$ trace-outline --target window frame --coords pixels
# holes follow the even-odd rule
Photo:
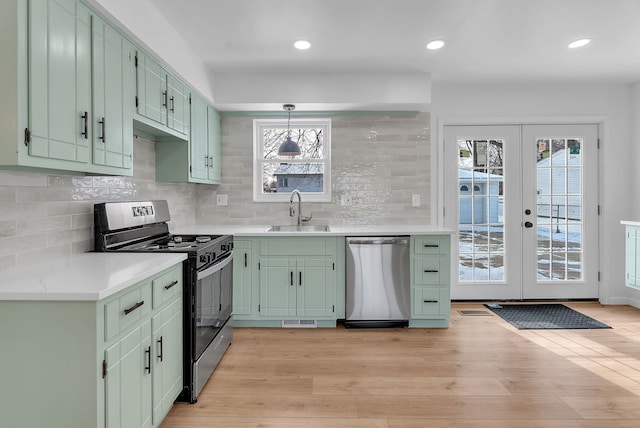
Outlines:
[[[290,120],[291,128],[323,128],[323,158],[318,159],[294,157],[281,159],[289,163],[322,163],[324,167],[322,192],[300,192],[305,202],[331,202],[331,118],[297,118]],[[262,181],[263,163],[279,162],[277,159],[267,159],[263,158],[264,150],[263,141],[264,129],[277,128],[287,129],[288,118],[280,118],[276,119],[253,119],[253,202],[289,202],[291,193],[263,193]]]

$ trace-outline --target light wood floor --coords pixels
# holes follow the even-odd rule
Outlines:
[[[640,427],[640,310],[629,306],[604,306],[594,303],[567,303],[571,307],[610,325],[613,329],[583,330],[517,330],[496,316],[462,316],[458,310],[486,310],[481,304],[453,304],[450,329],[383,329],[373,330],[317,329],[260,329],[238,328],[234,330],[234,341],[195,405],[176,403],[161,428],[261,427],[314,428],[522,427]]]

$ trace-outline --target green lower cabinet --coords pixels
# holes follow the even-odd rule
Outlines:
[[[233,310],[234,318],[237,319],[242,316],[251,315],[252,311],[252,281],[254,268],[252,261],[252,240],[240,239],[236,238],[234,241],[233,280]]]
[[[411,236],[411,258],[410,262],[411,278],[411,314],[410,327],[448,327],[450,315],[450,236]]]
[[[147,320],[105,350],[106,374],[104,380],[105,392],[106,428],[140,427],[152,427],[151,403],[152,399],[152,385],[151,366],[152,362],[151,323]]]
[[[182,326],[182,299],[176,299],[151,319],[153,331],[152,339],[153,355],[153,422],[154,426],[158,425],[171,408],[175,399],[180,393],[183,387],[182,344],[183,331]]]
[[[260,301],[259,314],[263,317],[279,317],[318,318],[332,317],[335,313],[335,282],[333,278],[333,261],[325,258],[282,258],[270,257],[260,259]]]
[[[236,238],[234,242],[234,326],[256,326],[279,327],[283,321],[316,321],[318,326],[335,326],[340,308],[337,295],[337,289],[344,289],[344,271],[337,260],[337,256],[341,254],[338,244],[344,242],[343,237],[258,237]]]
[[[0,378],[4,387],[0,389],[1,425],[9,427],[36,427],[59,428],[79,427],[114,428],[157,428],[182,389],[182,263],[166,270],[101,301],[0,301],[0,343],[12,345],[3,347]]]

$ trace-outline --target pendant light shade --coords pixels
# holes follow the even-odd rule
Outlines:
[[[301,154],[300,148],[298,144],[291,139],[290,119],[291,111],[295,110],[295,105],[290,104],[283,105],[283,109],[288,112],[288,117],[287,136],[284,142],[280,146],[278,150],[278,155],[283,156],[296,156]]]

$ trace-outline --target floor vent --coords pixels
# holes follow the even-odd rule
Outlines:
[[[317,321],[315,320],[282,320],[282,328],[317,328]]]
[[[493,315],[489,312],[484,310],[458,310],[458,313],[463,316],[491,316]]]

